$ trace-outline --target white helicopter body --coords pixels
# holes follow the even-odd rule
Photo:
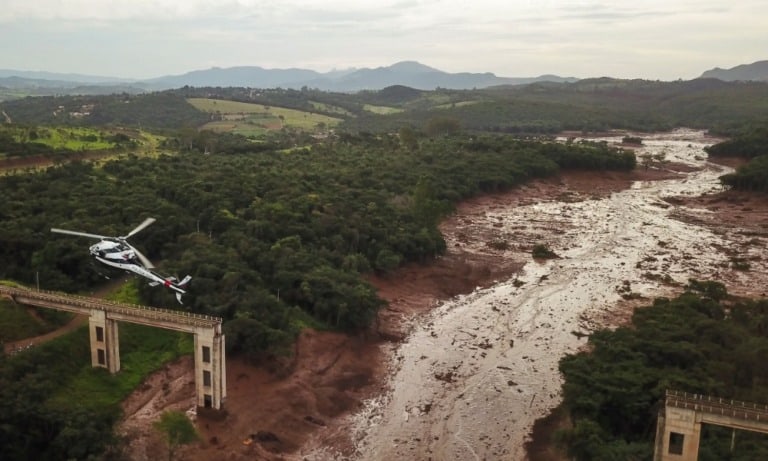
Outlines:
[[[188,274],[183,280],[179,281],[174,277],[165,277],[151,270],[155,267],[145,256],[127,242],[127,238],[137,233],[154,222],[155,218],[148,218],[124,237],[113,237],[55,228],[51,228],[52,232],[99,239],[99,242],[90,246],[89,251],[92,257],[97,261],[107,266],[132,272],[149,280],[151,286],[161,285],[176,292],[176,299],[182,304],[181,296],[186,293],[185,286],[192,279]]]

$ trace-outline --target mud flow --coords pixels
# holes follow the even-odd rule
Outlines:
[[[508,257],[528,261],[514,278],[445,302],[415,324],[409,336],[391,355],[392,368],[387,393],[372,400],[355,417],[356,460],[410,459],[525,460],[524,446],[535,420],[544,416],[560,402],[561,377],[558,372],[558,359],[586,345],[586,335],[596,327],[608,326],[625,316],[633,303],[672,293],[691,278],[721,279],[729,265],[728,253],[721,250],[739,244],[705,227],[680,218],[681,214],[707,219],[708,209],[687,207],[684,212],[669,202],[721,192],[718,177],[731,169],[706,162],[705,146],[714,142],[699,131],[682,130],[645,138],[637,153],[664,154],[665,163],[685,166],[673,179],[635,183],[629,189],[598,199],[569,195],[560,200],[497,208],[485,214],[486,225],[497,227],[503,239],[513,245]],[[544,243],[560,257],[543,261],[533,261],[529,253],[515,252],[514,245],[529,250],[534,242]],[[620,138],[603,138],[609,142],[620,142]]]

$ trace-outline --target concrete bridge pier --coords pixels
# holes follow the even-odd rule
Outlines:
[[[668,406],[660,413],[657,425],[656,451],[654,459],[658,461],[696,461],[698,457],[702,418],[700,413],[693,409],[677,408]]]
[[[91,352],[92,366],[97,367],[107,368],[110,373],[117,373],[120,369],[118,322],[109,318],[106,311],[98,309],[94,309],[90,311],[89,322],[89,329]]]
[[[197,403],[197,407],[221,409],[226,396],[225,335],[221,332],[221,324],[214,328],[196,328],[194,334],[194,348],[195,376]]]

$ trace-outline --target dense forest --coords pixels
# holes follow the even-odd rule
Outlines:
[[[734,173],[727,174],[721,177],[721,182],[725,185],[740,190],[768,192],[768,122],[749,124],[741,133],[728,140],[711,146],[706,150],[709,155],[715,157],[721,157],[732,156],[748,158],[750,162],[738,168]]]
[[[765,403],[768,395],[768,369],[763,365],[768,353],[768,303],[765,299],[755,300],[730,299],[724,286],[717,282],[703,282],[692,280],[686,293],[674,299],[659,298],[650,306],[636,309],[630,325],[613,330],[599,330],[589,337],[590,350],[565,357],[559,365],[565,379],[563,405],[573,421],[572,427],[559,433],[559,440],[573,460],[583,461],[608,460],[652,460],[657,414],[667,389],[672,389],[745,401]],[[766,435],[739,431],[733,451],[730,450],[731,430],[705,425],[699,456],[700,461],[740,461],[768,459]]]
[[[202,113],[186,102],[185,98],[170,92],[137,95],[121,94],[117,95],[61,96],[30,97],[2,102],[0,106],[13,123],[20,125],[39,126],[122,126],[152,129],[157,131],[176,130],[186,127],[198,127],[208,120],[207,114]]]
[[[80,162],[52,167],[40,174],[8,176],[0,180],[0,192],[6,199],[0,214],[0,277],[31,283],[38,275],[45,288],[80,291],[100,280],[87,255],[88,240],[49,234],[51,226],[120,236],[150,215],[160,219],[135,242],[151,259],[163,262],[163,271],[194,277],[186,308],[196,312],[225,317],[229,331],[228,347],[254,352],[290,342],[297,328],[310,321],[336,328],[366,327],[381,302],[360,275],[370,271],[387,272],[408,261],[427,261],[442,253],[446,246],[436,225],[458,200],[482,193],[505,190],[533,178],[554,174],[561,168],[630,169],[636,164],[633,154],[601,144],[520,141],[509,137],[441,138],[424,141],[414,151],[403,146],[398,136],[370,137],[347,137],[288,152],[278,151],[208,155],[180,155],[110,161],[102,167]],[[154,305],[174,305],[163,289],[143,288],[144,301]]]

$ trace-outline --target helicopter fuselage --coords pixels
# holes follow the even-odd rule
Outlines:
[[[118,240],[111,240],[105,239],[89,247],[89,253],[106,264],[115,263],[127,263],[140,264],[132,247],[125,243]]]
[[[89,247],[89,253],[95,260],[104,265],[134,273],[150,280],[152,286],[161,285],[175,291],[177,300],[181,303],[181,295],[185,293],[184,287],[192,278],[188,275],[180,281],[173,277],[165,277],[151,270],[154,266],[141,252],[129,244],[126,240],[154,222],[155,218],[146,218],[143,222],[126,235],[119,237],[113,237],[83,232],[57,228],[51,228],[51,232],[98,239],[99,241]]]
[[[164,277],[157,273],[148,269],[141,264],[135,256],[132,251],[120,250],[111,253],[104,251],[104,257],[97,251],[90,251],[97,261],[105,265],[115,268],[135,273],[149,280],[151,285],[161,285],[174,291],[177,292],[177,299],[181,302],[180,295],[187,292],[180,287],[188,282],[189,276],[182,282],[178,283],[174,277],[168,278]],[[119,255],[130,255],[131,256],[121,259]],[[91,246],[92,249],[99,244]]]

